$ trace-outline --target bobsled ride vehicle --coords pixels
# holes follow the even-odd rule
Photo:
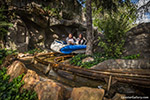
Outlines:
[[[65,54],[78,53],[85,53],[86,47],[86,45],[69,45],[66,43],[62,41],[58,40],[53,40],[55,41],[51,44],[50,48],[55,52],[57,52]]]

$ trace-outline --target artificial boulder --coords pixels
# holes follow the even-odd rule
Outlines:
[[[90,68],[93,69],[150,69],[150,60],[146,59],[135,59],[131,60],[119,59],[109,59],[111,60],[107,60],[96,65]]]
[[[112,100],[126,100],[126,97],[125,99],[126,95],[122,94],[116,93],[114,97],[113,96]]]
[[[94,58],[90,57],[86,57],[86,58],[82,60],[82,63],[90,62],[94,61]]]
[[[104,90],[102,89],[97,89],[86,87],[83,87],[79,88],[73,88],[73,90],[71,96],[71,100],[102,100],[102,99],[104,95]]]
[[[22,74],[27,72],[27,69],[23,63],[19,61],[15,61],[14,63],[13,61],[13,64],[9,66],[8,65],[7,74],[10,75],[10,81],[12,81],[12,80],[20,75],[22,75]]]
[[[52,79],[48,79],[40,76],[40,81],[43,82],[47,82],[45,81],[50,82],[56,84],[61,87],[63,88],[63,98],[64,100],[68,100],[70,98],[72,90],[72,88],[68,86],[62,85],[64,84],[57,83],[53,80]]]
[[[63,100],[64,98],[64,87],[54,82],[48,81],[41,81],[40,83],[36,85],[34,89],[38,96],[38,99],[41,100]]]
[[[68,33],[79,33],[80,30],[83,34],[83,31],[85,34],[85,28],[83,25],[84,20],[83,22],[81,11],[82,13],[82,7],[78,0],[63,0],[60,2],[53,0],[55,1],[43,1],[41,0],[37,2],[37,0],[27,0],[24,2],[15,0],[8,2],[8,8],[12,10],[10,11],[15,11],[15,18],[11,20],[12,25],[14,26],[9,28],[9,32],[6,37],[6,47],[15,50],[17,49],[20,52],[25,52],[29,50],[30,49],[35,49],[33,48],[41,47],[45,49],[50,49],[50,46],[54,39],[53,36],[55,34],[59,36],[59,39],[62,39],[62,35],[65,34],[67,38]],[[51,7],[55,9],[62,7],[61,11],[50,15],[51,10],[45,10],[43,6],[47,7]],[[26,8],[24,9],[21,8]]]
[[[28,51],[29,37],[29,32],[25,24],[19,16],[18,18],[15,18],[17,19],[11,21],[12,24],[13,22],[13,26],[9,28],[9,31],[6,37],[6,48],[10,49],[17,50],[20,52],[24,52]]]
[[[23,80],[25,84],[24,84],[22,88],[30,90],[34,90],[33,89],[37,84],[40,80],[39,76],[37,75],[39,74],[35,74],[37,73],[31,70],[28,70],[24,77],[23,76],[22,82]]]
[[[149,59],[150,55],[150,22],[148,23],[144,23],[140,24],[137,26],[133,28],[128,32],[126,34],[126,40],[124,48],[125,48],[124,53],[125,56],[130,55],[136,54],[140,54],[140,58],[145,58]]]

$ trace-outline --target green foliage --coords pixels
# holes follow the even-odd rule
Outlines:
[[[102,10],[102,12],[108,11],[111,12],[117,12],[119,7],[119,6],[123,6],[124,4],[128,4],[126,5],[131,6],[132,5],[130,1],[131,0],[93,0],[93,4],[94,3],[96,8],[101,8]]]
[[[61,19],[61,17],[59,13],[60,13],[61,9],[57,8],[53,8],[49,6],[45,6],[44,8],[43,6],[43,9],[46,13],[47,11],[48,16],[52,17],[56,17],[60,19]]]
[[[95,65],[108,59],[114,59],[111,57],[106,57],[104,54],[96,53],[92,55],[79,54],[73,57],[70,61],[71,64],[82,67],[87,68],[89,68]],[[84,62],[83,64],[82,60],[87,57],[93,57],[94,59],[94,61],[88,62]]]
[[[0,70],[0,100],[37,100],[37,96],[35,92],[31,91],[23,90],[21,93],[20,90],[21,86],[25,83],[22,81],[21,81],[24,75],[21,75],[14,79],[13,80],[12,82],[9,82],[10,76],[6,74],[7,69],[6,68],[2,68],[4,69]]]
[[[82,64],[82,59],[86,58],[87,57],[89,56],[84,54],[83,54],[79,54],[75,56],[70,60],[70,63],[76,65],[77,66],[81,66]]]
[[[35,48],[35,49],[30,50],[24,53],[34,54],[35,53],[39,53],[43,51],[40,49]]]
[[[128,56],[118,58],[116,57],[108,56],[103,53],[104,54],[98,53],[96,53],[92,55],[79,54],[75,56],[70,60],[70,64],[72,64],[76,66],[79,66],[85,68],[89,68],[93,66],[98,64],[99,63],[109,59],[137,59],[141,56],[138,54],[136,54]],[[94,59],[94,61],[88,62],[84,62],[83,64],[82,60],[87,57],[93,57]]]
[[[16,50],[6,49],[0,49],[0,65],[1,65],[5,57],[12,54],[16,54],[17,53]]]
[[[95,25],[97,25],[99,29],[100,30],[101,30],[104,35],[105,39],[101,39],[99,36],[99,41],[100,41],[98,45],[99,46],[101,47],[107,56],[118,57],[122,54],[123,48],[125,41],[125,37],[127,30],[128,32],[131,27],[132,27],[132,23],[134,22],[136,17],[135,18],[134,13],[132,16],[128,14],[131,14],[127,12],[120,12],[122,11],[118,12],[120,11],[113,13],[113,14],[108,13],[104,16],[102,16],[104,17],[100,19],[102,20],[96,19],[95,20],[94,26]]]
[[[2,7],[0,7],[0,40],[3,40],[4,35],[6,35],[7,31],[6,27],[5,27],[4,23],[6,23],[6,16],[2,13],[4,12],[4,8]]]
[[[6,12],[5,8],[6,7],[2,6],[0,8],[0,40],[3,40],[4,36],[6,35],[8,31],[8,27],[11,27],[12,25],[12,24],[8,22],[8,20],[6,16],[7,16],[5,12]]]
[[[133,55],[122,57],[122,59],[138,59],[140,56],[140,54],[135,54]]]
[[[92,3],[93,15],[92,15],[94,20],[93,21],[94,26],[98,27],[98,29],[103,35],[104,33],[104,39],[103,39],[99,37],[99,42],[98,46],[103,49],[103,53],[104,52],[106,56],[119,57],[121,56],[123,49],[124,51],[123,45],[124,47],[126,32],[128,31],[134,26],[133,24],[137,17],[136,14],[136,7],[129,2],[124,2],[120,3],[116,0],[112,2],[119,6],[117,6],[117,10],[116,12],[110,11],[112,12],[105,10],[104,12],[103,7],[101,7],[97,8],[97,4],[96,3]],[[102,3],[108,3],[106,2],[108,1],[104,2]]]

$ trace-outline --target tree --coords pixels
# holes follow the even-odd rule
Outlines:
[[[132,5],[133,6],[129,6],[128,3],[126,3],[122,5],[117,7],[117,12],[106,12],[106,10],[103,14],[99,12],[101,12],[102,8],[98,8],[98,9],[95,8],[95,4],[92,3],[93,24],[94,26],[98,27],[98,29],[103,35],[103,37],[98,37],[99,41],[98,47],[99,45],[99,47],[103,53],[105,55],[109,57],[117,58],[121,57],[124,49],[124,45],[125,41],[126,32],[130,30],[130,29],[136,25],[134,22],[135,22],[137,17],[136,14],[136,6]]]
[[[88,43],[87,41],[86,55],[91,55],[92,53],[93,45],[92,41],[93,42],[94,37],[92,31],[92,9],[91,5],[92,1],[94,4],[95,2],[96,8],[100,8],[98,7],[102,8],[101,12],[103,13],[105,11],[110,11],[108,12],[115,11],[116,13],[118,5],[122,5],[124,3],[130,3],[130,0],[125,0],[123,3],[123,0],[86,0],[86,15],[87,29],[86,34],[87,32],[87,37]]]
[[[93,44],[92,44],[94,36],[93,37],[92,28],[92,11],[91,4],[91,0],[86,0],[86,16],[87,28],[86,35],[87,33],[87,37],[88,43],[87,41],[86,55],[91,55],[92,54]]]

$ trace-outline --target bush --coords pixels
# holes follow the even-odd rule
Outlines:
[[[37,100],[37,96],[35,92],[26,90],[23,90],[21,94],[20,90],[21,86],[25,83],[22,81],[21,81],[23,76],[25,75],[21,75],[14,79],[13,80],[12,82],[9,82],[10,76],[6,74],[6,70],[7,72],[6,68],[2,68],[4,69],[0,70],[0,100]]]
[[[8,27],[14,26],[10,23],[9,23],[6,12],[7,12],[7,11],[4,6],[1,6],[0,9],[0,40],[4,40],[4,36],[6,35],[8,31]]]
[[[125,33],[130,29],[130,25],[129,25],[130,23],[128,22],[129,18],[128,15],[127,15],[123,13],[116,13],[112,15],[110,13],[109,16],[107,18],[101,21],[100,20],[99,27],[103,32],[105,39],[106,40],[102,40],[99,36],[99,39],[100,41],[98,45],[102,48],[107,56],[120,57],[120,54],[121,56],[123,49],[124,51],[123,47],[125,42]],[[120,17],[117,16],[119,15]]]
[[[125,56],[121,58],[123,59],[138,59],[140,56],[140,54],[133,54],[135,55]]]
[[[89,68],[95,65],[108,59],[115,59],[111,57],[106,57],[104,54],[96,53],[92,55],[79,54],[73,57],[70,61],[70,63],[76,66],[84,67],[85,68]],[[87,57],[93,57],[94,59],[94,61],[88,62],[84,62],[83,64],[82,59],[86,58]]]
[[[1,65],[5,57],[12,54],[16,54],[17,53],[16,50],[6,49],[0,49],[0,65]]]
[[[99,37],[99,43],[98,45],[103,51],[106,55],[106,56],[119,57],[121,56],[124,49],[123,46],[124,46],[126,33],[128,31],[135,25],[134,23],[137,17],[136,16],[136,7],[129,3],[130,4],[123,3],[123,5],[122,6],[118,6],[118,10],[115,12],[112,11],[112,12],[105,11],[103,14],[99,12],[103,9],[99,8],[93,11],[93,22],[94,26],[98,27],[98,29],[104,36],[104,38],[103,39]]]
[[[104,54],[98,53],[96,53],[92,55],[79,54],[75,56],[70,60],[70,64],[72,64],[76,66],[79,66],[85,68],[89,68],[93,66],[98,64],[99,63],[109,59],[135,59],[139,58],[140,55],[138,54],[136,54],[128,56],[118,58],[116,57],[107,56],[103,53]],[[87,57],[93,57],[94,59],[94,61],[88,62],[83,63],[82,60]]]

